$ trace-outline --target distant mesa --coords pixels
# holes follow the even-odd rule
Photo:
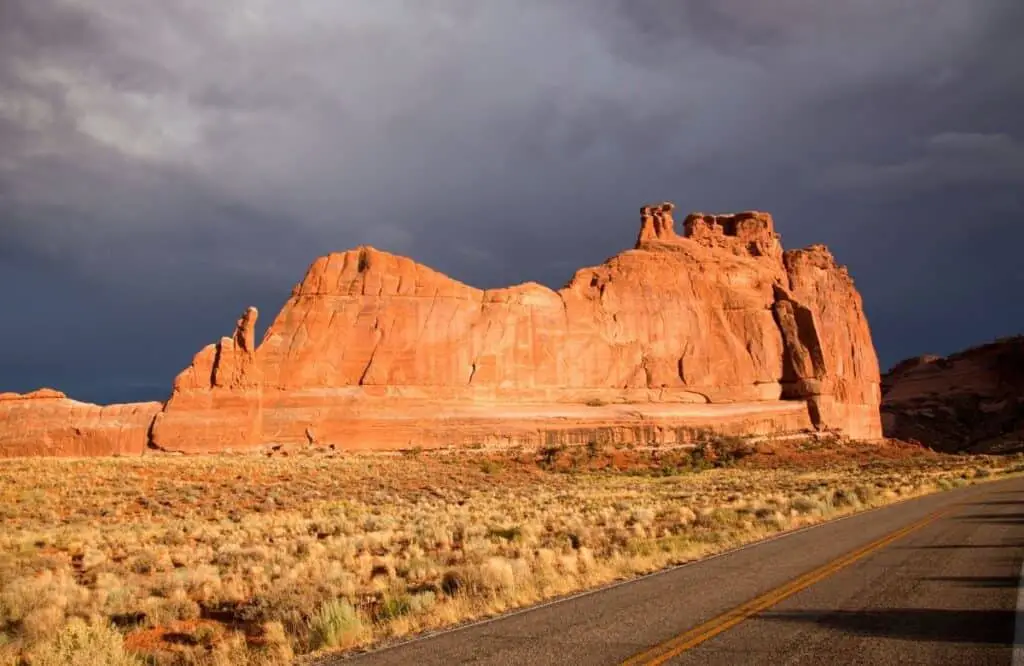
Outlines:
[[[1014,336],[965,350],[946,357],[931,355],[907,359],[894,366],[883,378],[882,417],[886,435],[916,441],[943,452],[1004,453],[1024,451],[1024,336]]]
[[[685,440],[696,427],[737,434],[769,434],[825,430],[865,439],[881,438],[879,369],[861,299],[849,275],[823,245],[784,252],[770,214],[754,211],[728,215],[690,214],[676,231],[671,202],[643,207],[637,244],[597,266],[582,269],[558,292],[533,282],[490,291],[472,288],[412,260],[366,246],[316,259],[257,345],[255,339],[256,309],[245,310],[232,335],[202,349],[175,380],[167,402],[100,407],[76,402],[54,391],[0,395],[0,456],[138,454],[151,449],[189,453],[254,450],[266,447],[321,446],[354,449],[647,441],[670,443]]]

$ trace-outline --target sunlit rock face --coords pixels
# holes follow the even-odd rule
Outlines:
[[[354,449],[460,445],[482,441],[508,444],[589,438],[674,440],[691,424],[738,432],[770,433],[811,428],[833,430],[858,438],[880,438],[878,364],[859,294],[847,272],[822,245],[784,253],[770,214],[755,212],[724,215],[691,214],[676,232],[671,203],[643,207],[637,244],[598,266],[582,269],[558,292],[533,282],[495,290],[478,290],[404,257],[365,246],[315,260],[257,347],[254,340],[255,309],[245,312],[233,336],[203,349],[176,379],[171,397],[153,425],[152,444],[161,449],[190,452],[300,444]]]
[[[42,389],[28,394],[0,393],[0,457],[23,456],[59,456],[66,457],[120,455],[141,455],[147,447],[151,426],[156,415],[162,408],[162,403],[154,402],[101,406],[68,399],[63,393],[49,389]]]

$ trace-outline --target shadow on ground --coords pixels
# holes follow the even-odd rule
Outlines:
[[[1010,513],[988,514],[981,513],[958,515],[954,519],[958,520],[989,524],[1024,525],[1024,513],[1020,512],[1014,512]]]
[[[857,611],[827,610],[809,610],[766,612],[759,617],[771,621],[804,623],[846,634],[932,642],[998,644],[1008,645],[1012,643],[1016,613],[1011,610],[960,610],[896,608]]]
[[[929,577],[919,578],[923,581],[949,583],[964,587],[989,588],[1017,588],[1019,581],[1018,576],[1006,576],[1002,577],[994,576],[948,576],[946,577]]]
[[[998,544],[937,544],[921,546],[895,546],[894,548],[900,550],[946,550],[963,549],[967,550],[980,549],[1013,549],[1018,550],[1024,548],[1024,543],[1002,543]]]
[[[964,504],[967,506],[999,506],[1008,505],[1015,506],[1024,504],[1024,501],[1018,500],[994,500],[990,501],[970,502]]]

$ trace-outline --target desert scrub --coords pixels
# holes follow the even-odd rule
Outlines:
[[[979,481],[1021,464],[1019,459],[963,458],[920,453],[917,449],[821,441],[775,445],[700,436],[696,448],[586,443],[533,450],[422,451],[411,454],[169,457],[76,460],[0,460],[0,504],[5,510],[5,528],[0,535],[0,631],[6,639],[0,658],[61,654],[76,645],[97,655],[86,663],[140,659],[159,666],[175,664],[289,663],[294,654],[350,648],[488,615],[698,558],[779,532],[917,494]]]
[[[359,614],[346,599],[333,599],[322,604],[316,614],[311,618],[309,636],[310,646],[313,650],[324,648],[344,648],[358,644],[364,636],[365,630],[363,621]]]
[[[54,636],[51,640],[43,642],[31,652],[31,666],[142,666],[142,661],[137,657],[127,652],[121,634],[108,624],[99,621],[90,623],[78,617],[70,619]]]

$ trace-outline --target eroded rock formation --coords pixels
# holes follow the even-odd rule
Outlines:
[[[174,382],[172,395],[153,423],[151,444],[164,450],[198,452],[282,445],[371,448],[596,440],[679,442],[693,426],[763,434],[817,428],[863,438],[880,437],[878,365],[860,299],[848,274],[822,245],[784,253],[769,214],[689,215],[676,232],[671,203],[643,207],[637,244],[600,265],[580,270],[558,292],[533,282],[496,290],[477,290],[409,259],[364,246],[315,260],[257,346],[255,340],[256,309],[249,308],[238,321],[235,334],[201,350]]]
[[[175,379],[172,392],[173,409],[166,410],[157,417],[154,429],[161,436],[153,438],[155,446],[166,450],[187,451],[238,450],[252,447],[262,441],[262,373],[256,358],[255,327],[258,315],[256,308],[250,306],[237,322],[234,334],[204,348],[194,358],[192,364]]]
[[[479,420],[484,431],[508,429],[512,420],[540,414],[523,406],[544,406],[555,418],[569,406],[595,402],[639,407],[654,404],[675,405],[679,423],[696,417],[699,405],[733,405],[718,412],[720,420],[742,419],[744,406],[774,404],[787,415],[777,428],[811,425],[865,438],[880,437],[878,366],[859,295],[847,273],[822,246],[784,253],[769,214],[688,215],[682,237],[674,231],[671,203],[644,208],[637,246],[598,266],[579,270],[565,288],[555,291],[534,283],[496,290],[477,290],[406,258],[366,247],[323,257],[314,262],[254,352],[241,353],[231,338],[203,350],[176,381],[174,393],[154,427],[154,441],[162,448],[193,451],[248,447],[260,443],[329,443],[341,446],[446,445]],[[808,413],[798,424],[781,398],[806,403]],[[580,418],[623,418],[594,410]],[[714,422],[714,409],[703,412]],[[217,380],[225,371],[231,382]]]
[[[887,437],[917,440],[937,450],[949,452],[1000,453],[1024,451],[1024,336],[1016,336],[976,347],[945,357],[930,355],[911,358],[897,364],[883,378],[882,419]]]
[[[102,406],[70,400],[63,393],[50,389],[43,389],[26,394],[0,393],[0,457],[19,456],[52,456],[141,455],[147,446],[151,424],[163,405],[155,402]]]
[[[778,286],[775,311],[786,342],[783,372],[783,399],[807,399],[813,421],[817,424],[836,427],[856,437],[876,438],[881,436],[879,413],[880,392],[878,363],[860,297],[845,267],[838,266],[828,249],[819,244],[806,249],[784,252],[783,259],[789,279],[790,289]]]

